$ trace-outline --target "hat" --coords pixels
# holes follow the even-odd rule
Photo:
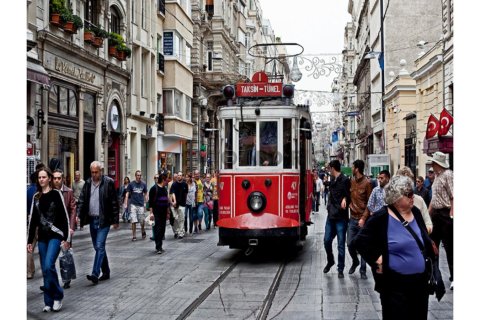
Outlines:
[[[431,166],[428,171],[430,172],[434,172],[434,170]]]
[[[434,153],[432,158],[430,159],[429,160],[436,163],[440,166],[446,169],[450,168],[449,167],[449,163],[446,160],[446,155],[443,153],[438,151]]]

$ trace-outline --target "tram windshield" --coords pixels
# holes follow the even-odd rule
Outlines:
[[[277,166],[277,137],[278,133],[276,121],[270,121],[266,122],[262,121],[260,124],[260,165],[265,166]]]
[[[241,122],[239,131],[238,135],[239,139],[239,166],[256,166],[256,122]]]

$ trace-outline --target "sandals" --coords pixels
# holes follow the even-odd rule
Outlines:
[[[146,232],[142,232],[142,239],[145,239],[146,237]]]
[[[132,241],[136,241],[137,239],[138,238],[134,237],[133,236]]]

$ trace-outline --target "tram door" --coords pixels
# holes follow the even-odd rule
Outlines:
[[[307,191],[307,182],[308,184],[306,171],[307,159],[307,141],[304,134],[300,133],[299,160],[300,177],[299,188],[299,209],[301,225],[301,236],[303,240],[306,234],[306,226],[304,223],[306,219],[306,207],[307,201],[306,197]]]

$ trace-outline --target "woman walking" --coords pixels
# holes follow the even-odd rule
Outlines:
[[[195,204],[196,186],[191,173],[187,173],[186,177],[186,181],[188,186],[188,191],[186,200],[185,219],[185,232],[187,232],[187,217],[188,219],[188,225],[189,233],[192,234],[194,222],[195,224],[195,230],[199,231],[197,225],[198,224],[197,217],[194,211]]]
[[[59,283],[55,264],[62,246],[65,250],[69,249],[70,236],[69,227],[69,219],[62,195],[60,191],[53,188],[53,174],[48,168],[44,168],[38,171],[37,190],[33,198],[30,214],[28,233],[27,250],[30,254],[33,250],[32,242],[35,236],[35,232],[38,226],[38,247],[44,282],[43,286],[44,301],[45,305],[43,309],[44,312],[57,311],[61,310],[64,292]]]
[[[427,285],[427,276],[425,258],[435,259],[435,253],[420,211],[414,205],[413,181],[406,176],[394,176],[385,187],[385,206],[369,218],[354,240],[354,244],[356,248],[371,267],[375,282],[375,290],[380,293],[383,319],[427,319],[429,295]],[[424,248],[422,253],[419,244],[411,232],[414,232]]]
[[[209,230],[211,225],[212,218],[213,204],[213,200],[214,186],[211,182],[211,175],[207,174],[203,185],[204,199],[205,208],[204,210],[205,214],[204,218],[206,227],[206,230]]]

